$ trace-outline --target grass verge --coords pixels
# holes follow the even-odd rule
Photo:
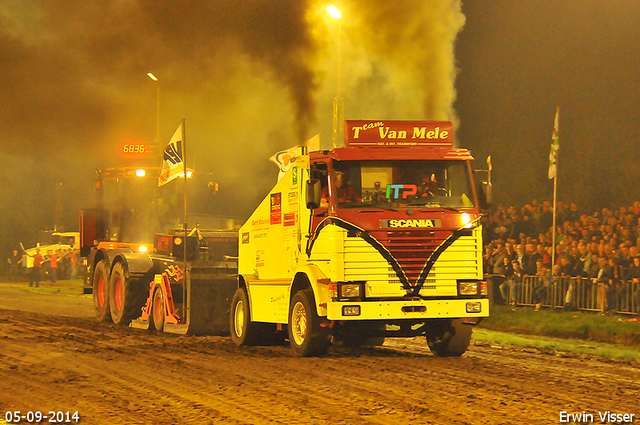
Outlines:
[[[556,353],[561,352],[623,360],[631,360],[640,363],[640,351],[638,347],[586,341],[575,339],[565,339],[539,336],[535,335],[522,335],[489,330],[481,328],[476,328],[473,333],[473,342],[477,343],[490,345],[491,347],[512,346],[534,349],[539,352]]]
[[[58,293],[70,295],[83,295],[83,279],[74,279],[72,280],[59,280],[55,283],[48,281],[40,281],[39,287],[29,287],[27,282],[2,282],[1,284],[6,287],[21,288],[34,292],[45,293]]]
[[[474,340],[494,345],[511,345],[534,348],[540,350],[565,351],[582,354],[587,354],[610,358],[640,360],[640,324],[637,317],[628,317],[585,312],[572,312],[544,310],[536,311],[531,308],[500,306],[493,306],[489,318],[484,320],[474,332]]]

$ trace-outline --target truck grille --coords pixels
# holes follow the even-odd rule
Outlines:
[[[413,231],[372,231],[371,235],[379,241],[388,250],[401,266],[411,286],[415,286],[421,273],[430,257],[433,253],[451,233],[450,231],[436,231],[417,230]]]
[[[449,230],[401,230],[395,231],[378,230],[369,232],[393,257],[389,262],[368,241],[354,235],[346,238],[344,249],[345,281],[365,281],[382,293],[390,293],[396,290],[402,291],[402,281],[392,266],[392,262],[397,263],[406,277],[409,286],[415,286],[433,253],[453,234]],[[427,276],[423,276],[424,280],[421,294],[443,295],[447,294],[456,295],[457,279],[482,279],[480,230],[475,228],[473,236],[461,236],[443,251],[430,269]]]

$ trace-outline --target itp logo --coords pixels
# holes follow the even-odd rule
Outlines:
[[[418,189],[416,185],[408,184],[387,184],[386,197],[388,199],[400,199],[401,196],[404,200],[410,196],[413,196],[417,194],[417,189]]]

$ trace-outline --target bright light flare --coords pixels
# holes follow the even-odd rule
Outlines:
[[[327,7],[326,7],[325,11],[326,10],[332,18],[336,19],[340,19],[342,16],[340,12],[335,6],[331,5]]]
[[[461,217],[462,219],[463,224],[465,228],[471,228],[471,222],[470,217],[468,213],[462,213]]]
[[[147,246],[141,245],[138,247],[138,251],[141,252],[147,252],[148,248]]]
[[[136,176],[140,177],[144,177],[146,174],[146,170],[142,169],[137,169],[135,173],[136,173]]]
[[[149,72],[148,74],[147,72],[147,76],[151,79],[156,82],[158,81],[158,79],[153,73]]]

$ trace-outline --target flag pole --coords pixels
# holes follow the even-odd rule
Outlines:
[[[183,117],[181,124],[182,151],[183,165],[184,181],[183,188],[184,198],[183,202],[184,206],[184,215],[183,228],[184,232],[183,253],[184,268],[183,283],[183,307],[185,314],[184,318],[187,319],[189,316],[188,311],[190,307],[187,298],[187,285],[190,285],[187,269],[187,246],[188,242],[187,207],[187,173],[186,150],[185,127],[185,120]]]
[[[557,189],[557,174],[554,178],[553,206],[553,217],[552,224],[553,228],[552,233],[552,257],[551,272],[553,276],[553,268],[555,264],[556,240],[556,211]]]
[[[552,254],[551,275],[553,280],[553,268],[555,264],[556,240],[556,213],[557,191],[558,158],[558,150],[559,150],[557,145],[559,136],[559,107],[558,105],[556,112],[552,145],[553,152],[554,158],[554,186],[553,199],[552,242]]]

